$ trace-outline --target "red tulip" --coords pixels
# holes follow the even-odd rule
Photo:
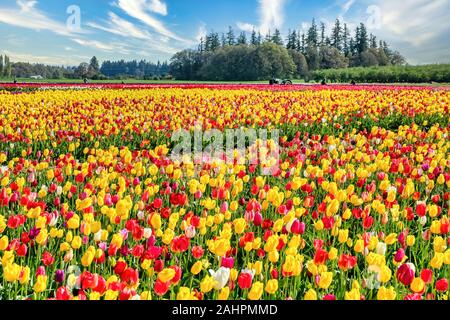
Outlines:
[[[230,258],[222,257],[221,260],[221,266],[229,269],[232,269],[234,265],[234,258]]]
[[[252,284],[252,275],[248,273],[241,273],[238,278],[238,283],[239,287],[243,290],[251,288]]]
[[[138,283],[139,279],[139,275],[138,271],[131,268],[126,268],[123,273],[120,274],[121,280],[129,285],[134,285]]]
[[[25,257],[27,253],[28,249],[26,245],[27,244],[22,244],[17,248],[16,252],[19,257]]]
[[[357,258],[353,256],[344,254],[340,256],[338,263],[339,268],[345,271],[349,270],[355,267],[355,266],[357,262]]]
[[[122,261],[118,261],[115,266],[114,268],[114,272],[118,275],[121,275],[125,270],[127,266],[126,262]]]
[[[45,266],[49,266],[53,264],[55,260],[53,256],[48,252],[47,251],[43,253],[42,257],[42,261]]]
[[[364,229],[370,229],[372,226],[374,222],[374,218],[370,216],[366,216],[363,220],[363,225]]]
[[[190,242],[189,238],[184,235],[183,236],[177,237],[174,238],[171,243],[171,251],[175,253],[181,253],[187,251],[189,247],[190,243]]]
[[[432,270],[428,269],[423,269],[420,275],[420,276],[423,281],[428,284],[430,284],[433,280],[433,274]]]
[[[422,203],[417,204],[416,208],[416,212],[419,217],[422,217],[426,215],[427,207],[426,209],[426,204],[422,202]]]
[[[203,257],[204,251],[204,249],[202,247],[198,246],[194,246],[191,251],[193,256],[194,256],[195,259],[199,259]]]
[[[62,286],[63,287],[59,287],[56,292],[56,299],[62,301],[66,301],[71,299],[71,296],[68,289],[66,287]]]
[[[408,264],[402,264],[397,271],[397,277],[398,281],[399,281],[406,286],[409,286],[412,282],[414,278],[415,275],[413,270],[412,270]]]
[[[422,295],[416,293],[414,294],[409,294],[406,296],[405,296],[404,300],[420,300],[424,299],[422,297]]]
[[[447,292],[449,287],[448,279],[444,278],[439,280],[436,283],[436,290],[439,292]]]
[[[97,285],[94,289],[93,287],[93,291],[100,293],[101,295],[105,293],[106,291],[106,281],[103,277],[99,276],[98,277],[97,281]]]
[[[154,268],[155,272],[159,272],[163,270],[164,268],[164,260],[156,260],[154,266]]]
[[[279,275],[279,274],[278,270],[274,268],[275,269],[272,269],[270,273],[272,278],[273,279],[278,279]]]
[[[81,285],[83,290],[92,289],[94,289],[98,284],[98,275],[91,274],[90,272],[83,272],[80,277],[80,279]]]
[[[161,198],[157,198],[155,199],[154,199],[153,203],[153,207],[156,209],[158,209],[162,207],[163,202]]]
[[[164,296],[168,291],[170,286],[170,282],[164,283],[159,280],[158,279],[155,283],[154,288],[155,293],[159,296]]]
[[[328,259],[328,253],[327,251],[322,249],[318,249],[315,254],[314,258],[314,262],[316,265],[320,265],[325,263]]]

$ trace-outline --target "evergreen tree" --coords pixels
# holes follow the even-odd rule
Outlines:
[[[0,76],[1,78],[4,74],[4,64],[3,55],[0,55]]]
[[[99,73],[100,67],[98,60],[96,56],[93,56],[90,61],[90,67],[91,71],[97,74]]]
[[[272,41],[271,31],[269,30],[265,37],[264,42],[267,43],[267,42],[271,43]]]
[[[215,80],[234,79],[238,80],[249,79],[260,79],[261,75],[274,74],[278,62],[270,60],[270,56],[279,49],[287,50],[290,56],[298,68],[297,73],[301,70],[309,72],[321,69],[353,67],[404,64],[405,60],[398,52],[391,50],[385,41],[378,42],[376,36],[367,32],[366,26],[362,23],[357,26],[353,38],[347,25],[337,18],[331,31],[327,36],[326,31],[326,26],[323,22],[318,26],[314,18],[310,27],[306,33],[290,29],[284,39],[277,28],[273,34],[269,30],[264,39],[260,32],[253,30],[250,38],[247,42],[247,34],[242,31],[235,40],[233,29],[229,28],[228,33],[222,33],[222,49],[221,47],[218,33],[213,32],[208,35],[205,40],[201,39],[198,51],[188,50],[179,55],[171,65],[177,74],[184,74],[182,79],[206,79]],[[122,74],[132,73],[138,76],[142,74],[143,67],[135,62],[123,63],[123,66],[119,64]],[[159,63],[155,70],[163,68]],[[107,69],[108,62],[101,67]],[[252,70],[245,71],[245,67]],[[287,44],[283,48],[283,42]]]
[[[325,34],[326,30],[326,26],[324,22],[321,22],[321,33],[320,42],[320,46],[324,46],[325,44],[326,36]]]
[[[342,27],[339,19],[336,19],[336,21],[334,27],[332,31],[331,40],[331,45],[335,48],[340,51],[342,51]]]
[[[307,36],[306,43],[308,48],[318,49],[317,48],[319,43],[318,34],[318,28],[314,18],[312,21],[312,24],[308,31]]]
[[[286,43],[286,48],[289,49],[293,49],[294,46],[295,48],[295,43],[294,45],[292,37],[292,32],[290,28],[288,31],[288,35]]]
[[[239,36],[237,40],[237,44],[240,45],[246,45],[247,43],[247,37],[245,32],[243,31],[242,31]]]
[[[259,31],[258,34],[257,41],[257,45],[261,45],[262,43],[262,35]]]
[[[9,56],[6,56],[5,54],[4,63],[4,76],[8,78],[11,77],[12,69],[12,67]]]
[[[205,39],[202,37],[200,40],[199,46],[198,47],[198,51],[202,53],[205,51]]]
[[[226,45],[232,46],[236,44],[236,41],[234,31],[230,25],[226,37]]]
[[[300,50],[305,56],[306,52],[306,36],[304,33],[301,35],[300,44]]]
[[[250,45],[256,45],[254,46],[258,45],[257,40],[258,40],[257,37],[256,31],[253,29],[252,31],[250,43],[252,44]]]
[[[357,50],[356,48],[356,44],[354,39],[352,38],[350,38],[349,45],[349,55],[355,55]]]
[[[298,41],[298,35],[296,31],[294,30],[293,29],[291,36],[291,45],[293,50],[297,50],[297,51],[299,50]]]
[[[350,48],[349,41],[350,33],[347,24],[345,23],[344,25],[342,42],[343,44],[343,51],[345,55],[345,56],[349,56],[350,52]]]
[[[225,47],[227,45],[227,41],[226,37],[224,33],[222,33],[221,38],[220,45],[218,46]]]
[[[369,42],[370,44],[370,48],[375,49],[377,49],[377,40],[376,36],[375,36],[372,34],[370,34]]]
[[[359,27],[358,29],[357,27],[356,38],[356,44],[359,55],[360,54],[367,50],[369,47],[369,41],[366,27],[362,22]]]
[[[205,48],[206,51],[214,51],[218,49],[221,46],[219,38],[219,34],[216,32],[211,32],[207,37]]]
[[[283,46],[283,42],[280,30],[279,29],[275,29],[275,32],[272,38],[272,40],[271,42],[277,45]]]

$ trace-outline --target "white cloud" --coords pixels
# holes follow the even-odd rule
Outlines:
[[[127,14],[132,17],[142,22],[153,29],[153,30],[162,35],[181,42],[190,43],[190,41],[182,38],[177,35],[166,27],[162,22],[149,14],[148,11],[152,11],[152,8],[146,0],[117,0],[116,6],[123,10]]]
[[[149,7],[150,11],[157,13],[161,15],[165,16],[168,14],[167,7],[167,6],[163,1],[159,0],[150,0]]]
[[[97,23],[92,22],[88,22],[86,25],[93,28],[106,32],[117,35],[127,38],[132,38],[140,40],[139,46],[145,45],[153,47],[152,49],[160,52],[172,54],[176,53],[178,50],[167,45],[171,38],[164,36],[159,36],[157,40],[152,34],[143,28],[132,23],[126,20],[111,12],[109,12],[109,19],[104,26]],[[141,43],[143,39],[146,43]]]
[[[62,56],[57,55],[55,56],[41,55],[37,55],[10,51],[6,50],[5,53],[10,57],[12,62],[19,62],[40,63],[48,65],[61,65],[70,66],[77,65],[82,62],[90,59],[90,57],[84,56],[78,56],[74,55],[66,56],[68,55]]]
[[[381,16],[381,20],[379,25],[379,29],[372,30],[376,35],[390,43],[392,47],[404,54],[409,62],[414,64],[419,63],[425,63],[450,62],[450,0],[414,0],[402,1],[372,0],[371,2],[379,7]]]
[[[131,37],[144,40],[151,38],[150,34],[146,31],[136,26],[130,22],[121,18],[112,12],[108,13],[110,20],[108,21],[107,26],[103,26],[93,22],[88,22],[86,25],[97,29],[118,35],[126,37]]]
[[[285,0],[259,0],[260,22],[260,28],[259,26],[260,31],[263,35],[267,34],[270,30],[281,29],[284,23],[284,13],[283,11],[285,3]]]
[[[258,30],[258,27],[254,25],[249,23],[237,22],[237,27],[241,30],[247,32],[252,32],[254,30]]]
[[[78,44],[82,46],[88,47],[99,50],[107,52],[117,52],[123,54],[130,54],[131,52],[130,50],[125,48],[126,45],[122,43],[123,44],[115,43],[106,43],[94,40],[88,40],[77,38],[72,38],[71,40]]]
[[[45,30],[53,32],[60,35],[72,35],[76,32],[68,29],[65,23],[54,20],[50,18],[43,12],[37,9],[36,6],[38,2],[36,1],[16,0],[16,8],[0,8],[0,23],[4,23],[9,25],[36,30]],[[84,33],[80,31],[79,33]]]
[[[426,42],[434,39],[449,31],[450,25],[450,0],[422,0],[392,1],[379,0],[374,2],[380,8],[381,18],[380,30],[384,35],[389,35],[393,38],[400,39],[414,46],[420,46],[425,44]]]
[[[21,9],[22,12],[27,12],[31,10],[37,3],[37,1],[36,1],[18,0],[17,3]]]
[[[258,4],[259,26],[244,22],[238,22],[237,24],[238,28],[244,31],[250,32],[254,30],[261,32],[262,35],[265,35],[269,33],[269,31],[273,31],[276,29],[282,29],[284,22],[284,7],[286,3],[286,0],[258,0]]]
[[[424,63],[450,62],[450,20],[450,0],[363,0],[359,1],[349,0],[336,0],[335,5],[326,9],[320,16],[333,19],[337,16],[348,25],[354,37],[354,30],[361,21],[368,26],[369,31],[380,39],[387,41],[393,49],[400,51],[406,57],[408,62],[413,64]]]
[[[342,14],[343,15],[345,15],[351,8],[355,2],[355,0],[349,0],[347,1],[341,6],[343,11]]]

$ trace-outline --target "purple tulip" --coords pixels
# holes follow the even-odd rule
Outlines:
[[[55,275],[55,281],[58,283],[63,283],[64,281],[65,275],[63,270],[56,270]]]

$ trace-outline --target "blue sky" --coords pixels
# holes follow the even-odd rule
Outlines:
[[[450,0],[326,0],[316,1],[294,0],[71,0],[0,0],[0,52],[10,55],[13,61],[24,61],[54,64],[75,65],[95,55],[100,59],[144,59],[152,61],[169,59],[175,52],[188,47],[195,47],[198,38],[212,30],[223,32],[231,25],[237,32],[255,29],[264,33],[279,28],[285,35],[289,29],[305,30],[313,17],[329,26],[338,16],[352,27],[361,22],[368,24],[370,31],[389,42],[395,48],[402,52],[412,64],[450,62]]]

